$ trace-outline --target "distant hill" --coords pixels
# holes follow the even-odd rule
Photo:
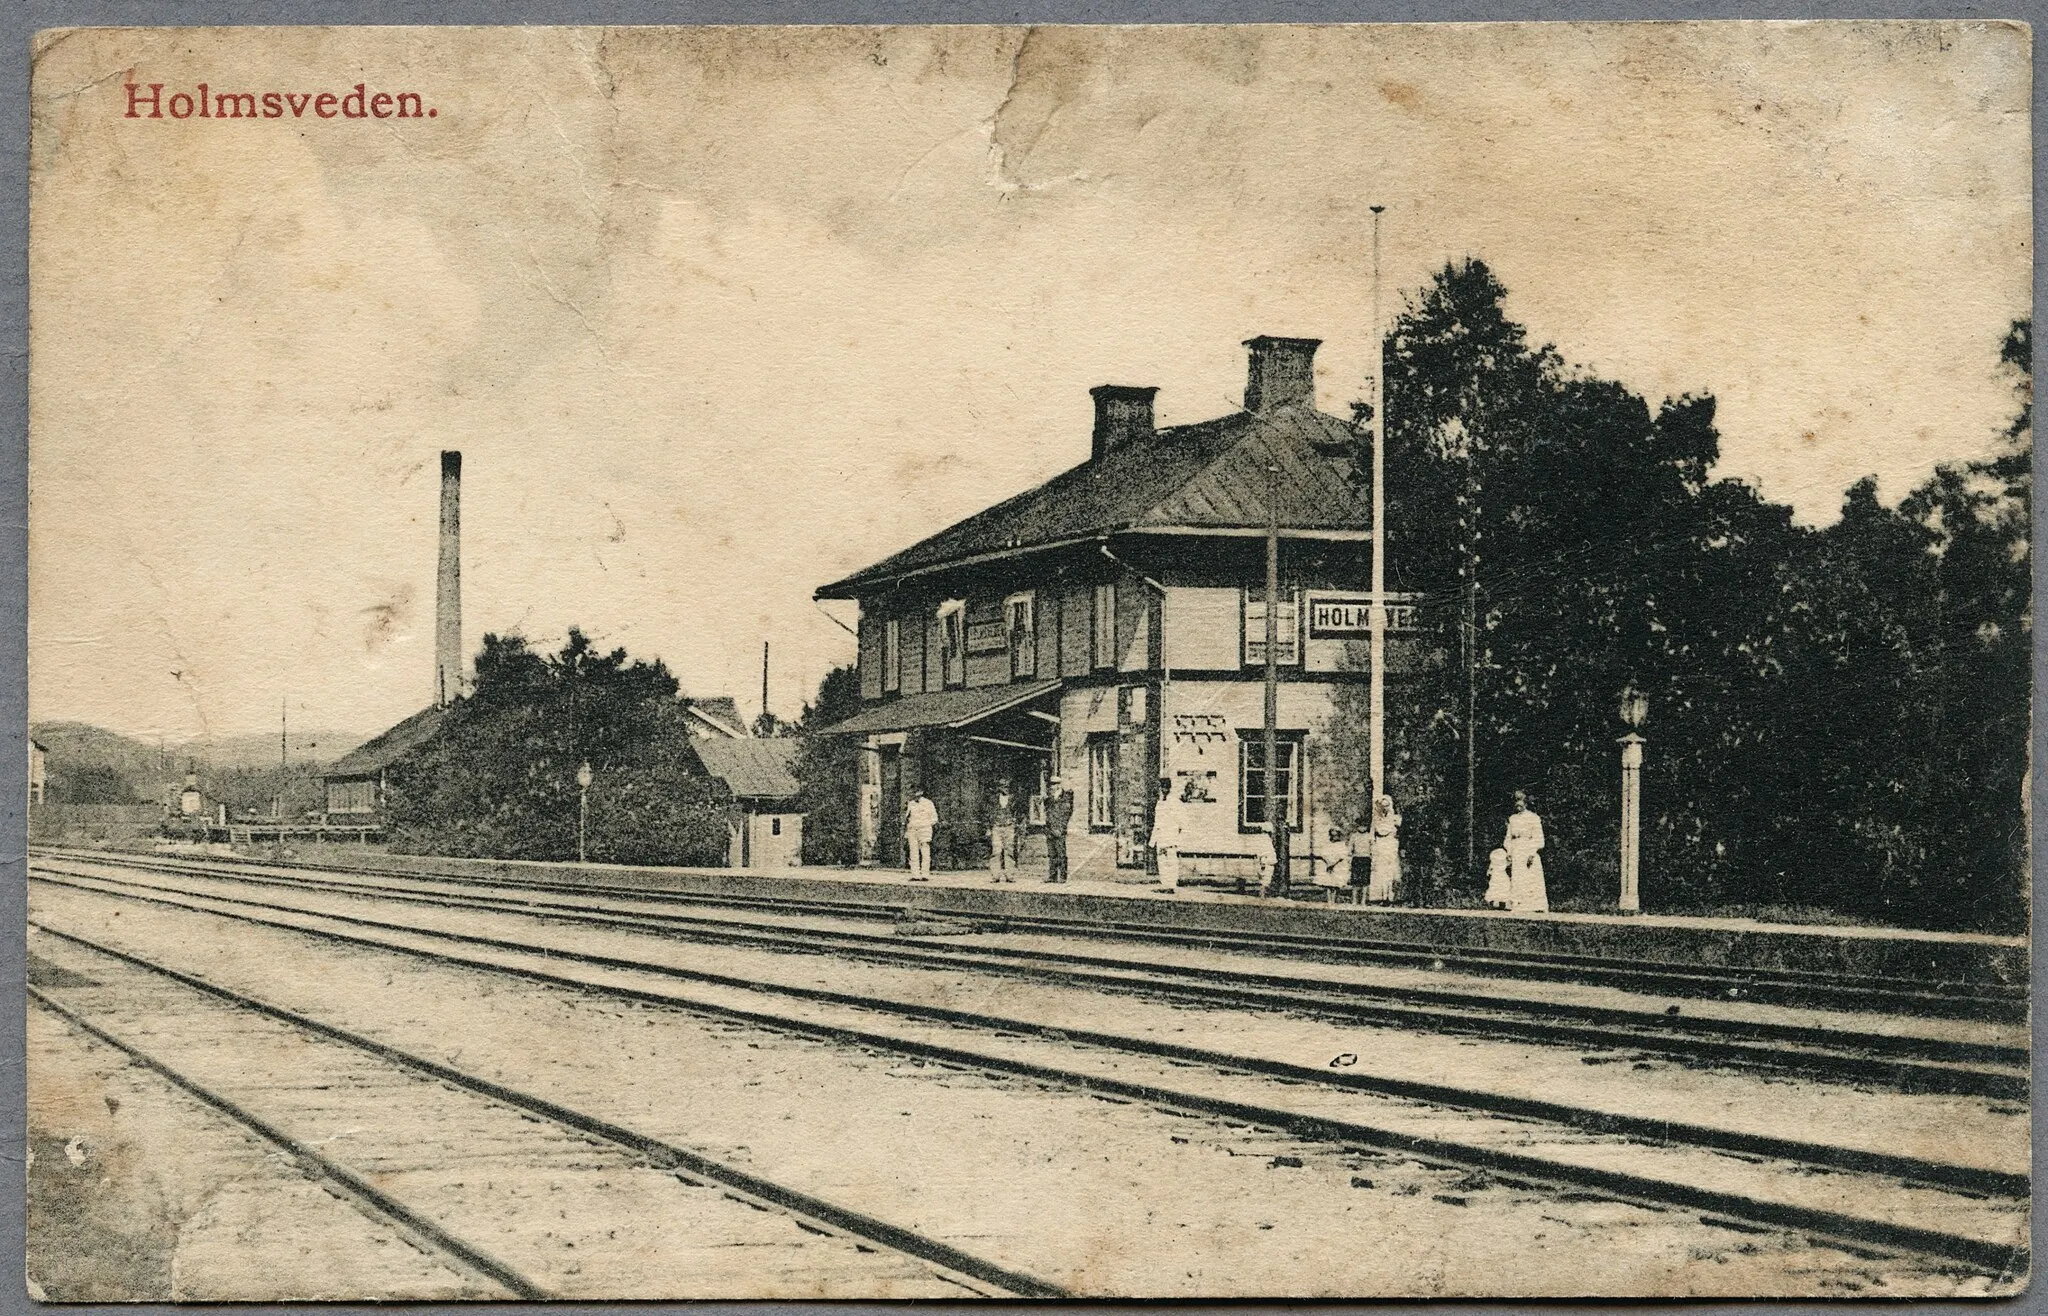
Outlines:
[[[155,776],[173,771],[174,754],[138,740],[89,724],[78,722],[41,722],[30,725],[30,735],[48,751],[51,764],[93,764],[112,768],[125,776]]]
[[[279,736],[275,733],[255,733],[194,741],[175,747],[176,753],[199,760],[203,765],[218,768],[273,768],[279,765]],[[300,732],[294,728],[289,735],[289,760],[294,766],[305,764],[325,765],[339,758],[370,738],[359,733],[317,729]]]
[[[163,801],[183,783],[188,768],[196,768],[209,797],[267,799],[281,790],[290,796],[305,788],[302,780],[362,742],[360,734],[318,730],[293,733],[290,740],[291,771],[278,778],[278,737],[261,733],[154,745],[89,724],[63,721],[31,724],[31,736],[46,749],[51,802],[120,804]],[[263,780],[248,780],[250,773],[262,774]]]
[[[181,777],[189,761],[196,760],[201,767],[228,768],[267,768],[279,765],[279,740],[275,733],[254,733],[152,745],[91,724],[69,721],[32,723],[30,734],[50,752],[51,760],[108,766],[125,775]],[[362,733],[318,729],[290,732],[289,757],[292,765],[330,763],[369,739]]]
[[[31,724],[30,735],[47,750],[48,794],[53,803],[119,804],[151,801],[160,798],[168,782],[182,777],[183,761],[165,750],[93,725],[76,722],[46,722]]]

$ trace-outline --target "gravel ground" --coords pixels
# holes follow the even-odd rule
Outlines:
[[[49,989],[64,1003],[192,1080],[344,1166],[425,1218],[555,1296],[622,1298],[956,1298],[978,1292],[936,1274],[924,1263],[829,1236],[712,1185],[651,1167],[633,1152],[413,1072],[362,1051],[244,1010],[130,965],[58,942],[45,957],[93,983]],[[375,1284],[324,1294],[363,1300],[384,1296]]]
[[[1315,1144],[1016,1080],[965,1072],[421,962],[417,959],[38,887],[35,908],[86,935],[100,935],[298,1008],[740,1164],[823,1197],[878,1214],[1080,1292],[1105,1296],[1282,1295],[1955,1295],[1992,1291],[1992,1282],[1909,1261],[1855,1256],[1783,1233],[1719,1227],[1690,1214],[1547,1192],[1486,1176]]]
[[[32,1298],[57,1302],[319,1300],[369,1294],[395,1299],[494,1298],[510,1295],[416,1246],[406,1236],[308,1178],[276,1147],[46,1010],[31,1004],[28,1016],[28,1281]]]

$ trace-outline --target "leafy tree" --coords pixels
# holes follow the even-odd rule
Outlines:
[[[52,803],[130,805],[140,801],[130,780],[110,765],[94,763],[68,765],[50,764],[46,786],[48,798]]]
[[[816,700],[806,703],[795,731],[802,739],[793,770],[801,785],[799,806],[805,813],[802,859],[805,863],[851,865],[858,860],[858,797],[860,749],[855,737],[820,734],[820,730],[854,715],[861,707],[857,668],[849,664],[829,671],[821,682]]]
[[[1997,461],[1943,470],[1891,510],[1868,481],[1849,491],[1840,523],[1814,532],[1740,482],[1711,478],[1719,450],[1713,398],[1681,396],[1653,408],[1621,386],[1569,368],[1504,315],[1505,290],[1481,261],[1448,265],[1403,310],[1386,342],[1390,585],[1422,597],[1423,659],[1390,676],[1389,777],[1404,814],[1404,861],[1421,899],[1473,899],[1514,790],[1528,790],[1546,822],[1552,901],[1567,907],[1611,906],[1618,886],[1618,693],[1631,684],[1652,698],[1651,750],[1645,773],[1644,896],[1657,909],[1809,905],[1930,926],[2018,926],[2023,922],[2030,497],[2029,325],[2015,324],[2001,355],[2021,379],[2022,405]],[[1475,864],[1466,863],[1466,736],[1474,746]],[[1363,691],[1341,695],[1336,725],[1363,733]]]
[[[280,809],[287,820],[299,820],[320,809],[325,796],[317,766],[302,762],[285,767],[215,766],[202,764],[198,770],[198,784],[206,799],[225,803],[235,819],[256,815],[268,816]]]
[[[522,637],[487,635],[477,659],[473,693],[453,708],[440,732],[396,763],[390,774],[393,839],[401,847],[429,853],[554,860],[575,858],[581,793],[576,776],[582,764],[592,768],[586,850],[593,862],[715,864],[724,862],[733,801],[723,784],[705,774],[690,740],[674,678],[661,663],[630,660],[623,648],[602,654],[580,630],[572,628],[561,651],[548,656],[533,652]]]
[[[1916,921],[1959,926],[2023,927],[2026,907],[2025,781],[2028,751],[2031,644],[2031,324],[2023,320],[2012,325],[2001,346],[2001,360],[2014,374],[2019,401],[2000,453],[1988,461],[1943,466],[1891,511],[1878,505],[1868,481],[1851,490],[1842,520],[1822,536],[1847,556],[1864,591],[1858,601],[1884,618],[1881,637],[1846,654],[1842,685],[1845,697],[1869,701],[1871,689],[1884,691],[1885,707],[1863,707],[1862,739],[1850,752],[1883,768],[1858,784],[1875,897],[1886,912]]]

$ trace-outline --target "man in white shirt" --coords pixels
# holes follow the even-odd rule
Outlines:
[[[1160,887],[1169,892],[1177,891],[1180,849],[1183,827],[1183,809],[1180,799],[1174,794],[1172,780],[1161,778],[1160,793],[1155,809],[1150,839],[1156,857]]]
[[[916,882],[929,881],[932,839],[939,816],[935,804],[919,789],[907,807],[905,818],[905,832],[909,854],[910,880]]]

